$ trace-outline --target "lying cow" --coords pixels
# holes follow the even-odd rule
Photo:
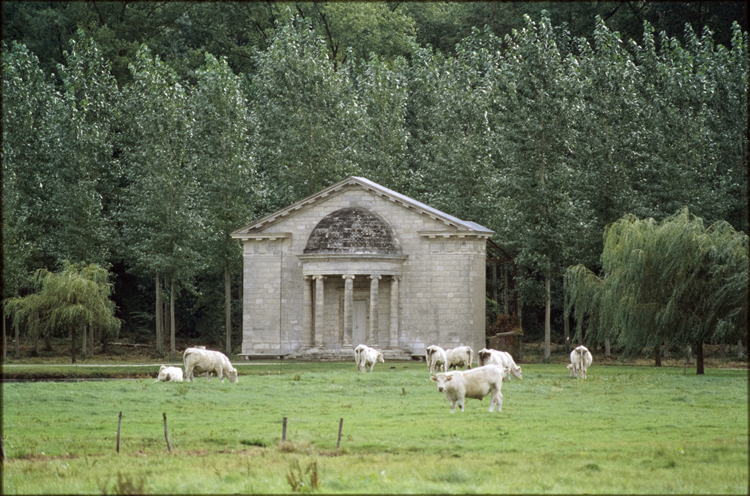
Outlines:
[[[183,382],[183,373],[182,369],[178,367],[161,365],[156,382]]]
[[[472,368],[473,354],[472,348],[468,346],[462,346],[445,350],[447,364],[447,368],[457,370],[457,367],[466,367],[467,370]]]
[[[454,413],[457,403],[462,413],[464,410],[464,398],[470,398],[482,400],[487,394],[491,394],[490,413],[497,404],[497,411],[501,412],[502,402],[501,386],[503,377],[509,372],[501,366],[490,364],[475,369],[463,371],[453,371],[446,373],[440,373],[430,378],[437,383],[439,393],[442,391],[451,404],[451,413]]]
[[[368,365],[371,373],[376,362],[384,363],[384,358],[383,353],[363,344],[359,344],[354,350],[355,362],[359,371],[365,372]]]
[[[205,374],[209,382],[212,374],[218,376],[222,383],[225,375],[232,383],[238,383],[238,373],[229,360],[223,353],[216,351],[197,348],[187,348],[183,355],[183,361],[185,369],[185,378],[187,382],[193,381],[195,373],[200,374]]]
[[[581,375],[585,380],[587,368],[591,365],[593,360],[592,355],[586,347],[581,345],[573,350],[570,355],[571,363],[567,365],[570,372],[570,377],[578,377]]]
[[[521,369],[515,362],[512,357],[508,352],[484,348],[477,353],[479,365],[482,366],[489,364],[493,364],[508,368],[510,373],[506,378],[511,378],[511,375],[519,379],[522,379],[522,374]]]
[[[447,372],[447,361],[445,349],[435,345],[431,345],[426,350],[426,359],[430,373],[434,373],[442,369],[443,372]]]

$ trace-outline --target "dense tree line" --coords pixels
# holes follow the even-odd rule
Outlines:
[[[448,4],[369,4],[357,11],[354,3],[292,4],[283,12],[279,4],[127,3],[67,3],[82,17],[98,15],[74,34],[60,54],[36,55],[30,47],[14,41],[3,45],[3,200],[4,298],[29,293],[36,269],[58,270],[66,263],[96,263],[114,272],[114,298],[124,323],[122,332],[135,339],[155,339],[160,353],[168,337],[171,352],[177,335],[230,346],[239,342],[241,260],[239,244],[228,237],[231,231],[353,174],[363,176],[461,218],[473,220],[496,231],[495,239],[519,264],[518,292],[527,308],[545,308],[544,334],[549,344],[552,309],[561,312],[564,269],[579,263],[599,272],[605,226],[628,214],[662,220],[684,207],[709,222],[723,221],[747,233],[747,34],[734,22],[727,45],[718,44],[707,26],[698,35],[688,23],[678,39],[644,21],[640,40],[625,39],[599,16],[584,37],[566,24],[554,24],[548,13],[522,17],[508,34],[492,25],[474,29],[450,50],[419,42],[432,24],[438,37],[440,14],[459,7]],[[245,45],[195,34],[209,28],[208,16],[225,20],[223,35],[237,37],[243,21]],[[114,30],[138,26],[150,42],[132,49]],[[461,6],[474,12],[497,7],[468,3]],[[13,18],[37,8],[21,2]],[[242,22],[236,9],[248,9]]]

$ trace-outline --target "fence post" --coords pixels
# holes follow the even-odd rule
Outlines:
[[[343,418],[340,418],[339,430],[338,431],[337,450],[340,449],[341,436],[342,434]]]
[[[284,417],[283,419],[282,438],[282,442],[286,442],[287,422],[287,417]]]
[[[119,414],[118,425],[117,433],[117,437],[116,452],[119,453],[120,441],[121,419],[122,421],[122,413],[120,410]]]
[[[165,437],[167,444],[169,452],[171,453],[171,446],[168,435],[167,420],[166,413],[163,413],[164,425],[164,429]]]

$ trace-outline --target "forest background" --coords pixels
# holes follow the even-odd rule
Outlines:
[[[546,304],[551,308],[552,340],[562,339],[564,269],[578,263],[600,272],[604,228],[626,214],[663,220],[684,207],[709,223],[723,220],[747,234],[747,122],[748,48],[745,2],[459,2],[297,2],[22,2],[3,2],[3,298],[30,294],[36,269],[61,270],[66,260],[76,264],[95,263],[110,270],[120,338],[161,347],[168,336],[217,346],[229,335],[235,349],[241,342],[241,249],[229,232],[351,175],[362,176],[451,214],[494,229],[493,240],[512,256],[519,268],[516,282],[526,341],[542,339]],[[30,328],[19,330],[26,339],[49,342],[55,331],[35,335]],[[98,341],[114,337],[99,328]],[[160,343],[153,328],[164,328]]]

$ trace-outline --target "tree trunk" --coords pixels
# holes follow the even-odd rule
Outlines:
[[[39,356],[39,336],[37,333],[34,338],[34,350],[35,356]]]
[[[15,338],[14,345],[14,358],[19,359],[20,357],[20,332],[18,324],[14,325]]]
[[[231,338],[232,331],[231,320],[231,279],[228,261],[225,265],[224,275],[225,297],[225,319],[226,341],[226,348],[225,350],[227,357],[230,357],[232,351]]]
[[[160,278],[157,272],[155,283],[156,299],[155,309],[156,313],[155,317],[156,327],[156,351],[160,353],[163,352],[162,322],[162,306],[161,297]]]
[[[71,353],[72,363],[76,364],[76,360],[75,339],[75,332],[73,331],[72,330],[70,334],[71,338]]]
[[[45,347],[45,351],[52,351],[51,338],[51,334],[52,333],[48,332],[44,334]]]
[[[508,316],[509,310],[509,277],[507,264],[503,266],[504,280],[503,296],[504,298],[504,313]]]
[[[94,329],[94,326],[90,326],[90,339],[91,355],[93,356],[95,349]]]
[[[611,356],[611,345],[609,337],[605,339],[605,357],[608,358]]]
[[[688,364],[692,364],[693,363],[692,352],[692,348],[689,344],[687,347],[687,358]]]
[[[564,316],[564,337],[566,353],[570,353],[570,344],[569,331],[570,327],[569,322],[569,316]]]
[[[704,362],[703,343],[699,341],[696,345],[696,358],[697,368],[696,375],[704,375]]]
[[[174,285],[173,279],[170,278],[170,287],[171,291],[170,304],[170,352],[173,356],[175,353],[175,319],[174,306],[175,302]]]
[[[4,362],[7,358],[7,344],[6,323],[6,319],[4,315],[3,316],[3,321],[2,325],[3,335],[3,360]]]
[[[660,346],[656,345],[654,349],[655,361],[655,367],[660,367],[662,366],[661,359]]]
[[[500,303],[498,301],[498,287],[497,268],[497,264],[493,262],[492,267],[492,273],[493,285],[492,283],[493,291],[493,299],[496,303]]]
[[[737,358],[742,360],[743,354],[742,340],[741,338],[738,340],[737,347]]]
[[[724,342],[723,341],[720,345],[719,351],[720,355],[721,358],[724,359],[726,358],[726,343]]]
[[[545,324],[544,347],[544,356],[545,360],[549,358],[551,353],[550,349],[551,333],[551,303],[550,282],[550,278],[548,274],[545,279],[546,296],[545,307]]]
[[[669,340],[667,339],[665,339],[664,346],[664,358],[667,359],[669,358]]]

